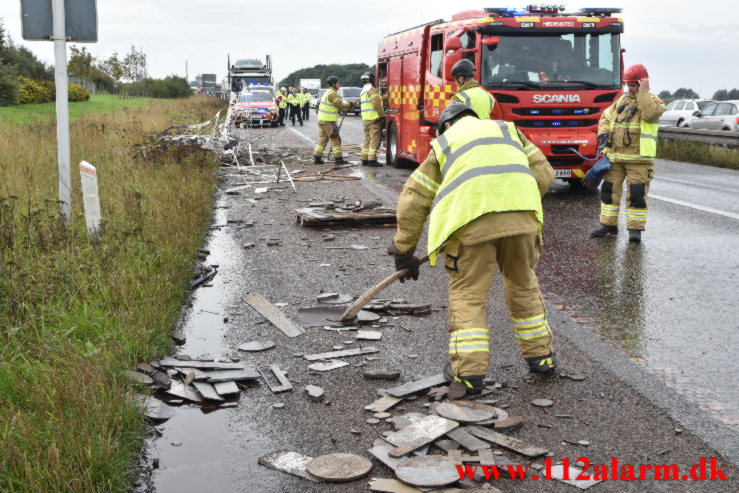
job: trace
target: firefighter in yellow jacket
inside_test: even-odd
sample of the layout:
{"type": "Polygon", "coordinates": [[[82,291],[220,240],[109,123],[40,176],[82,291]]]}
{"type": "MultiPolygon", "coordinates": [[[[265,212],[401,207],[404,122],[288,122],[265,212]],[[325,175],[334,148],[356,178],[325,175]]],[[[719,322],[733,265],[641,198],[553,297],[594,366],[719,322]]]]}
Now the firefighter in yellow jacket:
{"type": "Polygon", "coordinates": [[[375,85],[375,74],[367,72],[361,76],[361,80],[363,87],[360,96],[361,117],[364,125],[364,141],[361,150],[361,164],[374,167],[381,166],[377,161],[377,149],[379,148],[385,116],[382,97],[375,85]]]}
{"type": "Polygon", "coordinates": [[[449,105],[457,102],[461,102],[466,104],[472,108],[480,119],[490,119],[495,103],[494,97],[480,86],[475,78],[475,67],[474,63],[464,58],[453,65],[451,73],[459,88],[457,92],[452,94],[449,105]]]}
{"type": "Polygon", "coordinates": [[[645,229],[647,213],[647,196],[650,183],[654,173],[653,162],[656,155],[658,127],[657,122],[665,110],[663,101],[649,92],[650,87],[647,70],[643,65],[633,65],[624,71],[624,80],[627,86],[627,93],[623,95],[604,111],[600,119],[598,131],[599,138],[608,138],[608,143],[604,152],[611,162],[611,169],[604,175],[601,187],[601,202],[600,227],[591,233],[592,237],[615,236],[618,232],[618,219],[624,179],[627,183],[626,202],[627,228],[629,232],[629,242],[641,242],[641,232],[645,229]]]}
{"type": "Polygon", "coordinates": [[[341,143],[337,124],[339,111],[348,109],[352,107],[351,103],[343,101],[337,92],[340,86],[339,78],[330,75],[327,79],[328,89],[323,95],[319,102],[318,115],[318,140],[314,149],[314,164],[324,164],[322,157],[326,145],[330,139],[336,164],[346,164],[347,162],[342,158],[341,143]]]}
{"type": "Polygon", "coordinates": [[[552,335],[534,268],[541,252],[540,234],[543,221],[541,198],[553,182],[554,171],[540,150],[510,123],[496,120],[480,120],[469,106],[457,102],[446,108],[438,120],[438,138],[431,142],[432,149],[427,158],[406,182],[397,206],[397,232],[388,253],[394,256],[396,269],[410,269],[401,281],[419,278],[419,260],[413,255],[426,220],[429,216],[428,249],[431,265],[435,265],[438,251],[443,251],[445,266],[449,274],[449,355],[451,362],[444,371],[451,382],[450,398],[479,395],[490,364],[489,334],[486,319],[486,306],[496,266],[501,272],[512,325],[522,354],[532,373],[551,374],[556,366],[552,344],[552,335]]]}

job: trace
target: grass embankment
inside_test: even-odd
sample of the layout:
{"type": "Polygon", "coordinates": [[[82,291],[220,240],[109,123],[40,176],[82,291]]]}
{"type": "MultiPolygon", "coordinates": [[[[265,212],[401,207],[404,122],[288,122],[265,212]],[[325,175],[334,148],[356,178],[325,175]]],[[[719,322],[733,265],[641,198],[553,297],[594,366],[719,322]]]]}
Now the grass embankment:
{"type": "Polygon", "coordinates": [[[51,123],[35,123],[25,126],[0,124],[0,344],[0,492],[121,492],[129,490],[133,462],[144,431],[141,416],[129,399],[135,388],[120,373],[169,349],[171,329],[177,318],[197,251],[210,217],[217,160],[208,154],[194,153],[175,159],[171,153],[147,160],[135,158],[132,148],[143,141],[143,134],[177,123],[196,123],[212,117],[220,103],[213,98],[166,100],[147,107],[82,117],[71,125],[72,161],[86,160],[98,167],[101,206],[105,222],[101,242],[92,244],[86,238],[78,171],[74,172],[74,218],[70,228],[61,227],[58,220],[55,130],[51,123]]]}
{"type": "Polygon", "coordinates": [[[695,142],[669,140],[665,139],[660,139],[658,146],[658,158],[690,163],[701,164],[732,169],[739,169],[739,148],[695,142]]]}
{"type": "MultiPolygon", "coordinates": [[[[124,99],[114,95],[91,95],[90,101],[74,102],[69,103],[70,122],[78,118],[97,113],[109,113],[117,109],[127,108],[132,109],[152,104],[157,105],[162,103],[162,99],[146,98],[134,98],[124,99]]],[[[56,117],[55,103],[44,103],[42,104],[28,104],[13,106],[0,107],[0,123],[27,124],[35,121],[44,122],[53,121],[56,117]]]]}

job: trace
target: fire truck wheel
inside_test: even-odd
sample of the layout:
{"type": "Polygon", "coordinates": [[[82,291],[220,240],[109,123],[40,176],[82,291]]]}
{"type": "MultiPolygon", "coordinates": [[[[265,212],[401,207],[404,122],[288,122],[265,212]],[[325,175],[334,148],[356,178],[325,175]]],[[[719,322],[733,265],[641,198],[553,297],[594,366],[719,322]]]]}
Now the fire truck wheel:
{"type": "Polygon", "coordinates": [[[392,121],[389,127],[386,148],[386,164],[398,168],[402,166],[398,153],[399,142],[396,124],[392,121]]]}

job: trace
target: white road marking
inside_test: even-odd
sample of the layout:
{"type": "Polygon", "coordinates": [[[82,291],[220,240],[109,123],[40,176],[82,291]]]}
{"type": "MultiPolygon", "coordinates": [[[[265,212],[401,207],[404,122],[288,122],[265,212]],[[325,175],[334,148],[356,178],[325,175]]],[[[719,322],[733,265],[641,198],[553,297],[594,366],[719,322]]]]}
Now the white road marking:
{"type": "Polygon", "coordinates": [[[288,130],[292,131],[294,133],[312,146],[316,145],[315,144],[314,140],[303,134],[303,133],[296,129],[288,126],[288,130]]]}
{"type": "Polygon", "coordinates": [[[696,204],[654,194],[648,194],[648,198],[652,198],[658,200],[686,207],[701,211],[715,214],[730,218],[739,220],[739,214],[729,212],[702,206],[696,204]]]}

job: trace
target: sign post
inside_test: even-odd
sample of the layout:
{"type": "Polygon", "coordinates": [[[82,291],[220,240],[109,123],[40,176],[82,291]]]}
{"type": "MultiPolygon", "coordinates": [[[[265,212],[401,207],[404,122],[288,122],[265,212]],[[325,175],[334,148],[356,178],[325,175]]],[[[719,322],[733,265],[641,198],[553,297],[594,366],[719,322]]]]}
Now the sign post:
{"type": "Polygon", "coordinates": [[[59,198],[61,215],[64,222],[68,223],[72,219],[71,180],[71,166],[69,124],[68,82],[66,44],[65,7],[64,0],[52,0],[53,36],[55,59],[56,114],[57,118],[58,175],[59,198]]]}
{"type": "Polygon", "coordinates": [[[58,171],[60,212],[63,222],[68,223],[72,217],[72,196],[68,93],[68,83],[66,42],[97,42],[97,19],[96,0],[21,0],[22,37],[26,40],[52,40],[54,44],[58,159],[58,171]]]}

